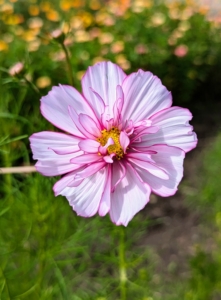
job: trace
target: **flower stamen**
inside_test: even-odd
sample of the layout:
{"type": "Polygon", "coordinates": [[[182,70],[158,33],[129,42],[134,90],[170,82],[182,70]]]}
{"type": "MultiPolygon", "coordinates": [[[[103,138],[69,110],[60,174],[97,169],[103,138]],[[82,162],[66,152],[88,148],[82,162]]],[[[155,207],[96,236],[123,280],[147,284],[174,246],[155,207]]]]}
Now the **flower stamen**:
{"type": "Polygon", "coordinates": [[[114,144],[112,144],[107,147],[107,151],[109,155],[113,153],[114,153],[117,160],[119,160],[123,158],[124,154],[124,152],[121,146],[119,136],[120,138],[120,130],[116,127],[112,127],[111,130],[108,131],[105,129],[101,131],[102,136],[96,140],[99,142],[100,142],[101,146],[105,146],[107,143],[109,138],[111,138],[113,140],[114,144]]]}

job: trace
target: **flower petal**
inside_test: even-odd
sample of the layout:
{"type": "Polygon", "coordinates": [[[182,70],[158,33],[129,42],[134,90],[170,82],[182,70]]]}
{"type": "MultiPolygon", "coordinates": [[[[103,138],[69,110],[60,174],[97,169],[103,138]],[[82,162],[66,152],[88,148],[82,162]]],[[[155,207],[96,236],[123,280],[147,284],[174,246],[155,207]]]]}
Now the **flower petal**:
{"type": "Polygon", "coordinates": [[[92,110],[86,101],[82,96],[77,90],[70,86],[60,85],[59,87],[55,86],[47,95],[41,98],[41,112],[44,117],[50,122],[57,127],[76,136],[83,137],[82,133],[76,127],[68,113],[68,106],[74,106],[77,113],[85,113],[94,118],[94,115],[92,110]]]}
{"type": "Polygon", "coordinates": [[[69,173],[68,174],[64,176],[54,184],[53,189],[55,196],[57,196],[62,193],[62,192],[65,188],[69,186],[69,184],[73,181],[75,174],[81,170],[82,168],[77,169],[79,170],[74,170],[73,172],[69,173]]]}
{"type": "Polygon", "coordinates": [[[133,217],[137,212],[144,208],[147,203],[148,203],[151,190],[149,186],[145,183],[141,181],[136,172],[130,164],[126,164],[126,175],[118,185],[115,190],[111,195],[111,203],[110,216],[112,221],[117,225],[122,225],[127,226],[128,223],[133,217]]]}
{"type": "Polygon", "coordinates": [[[141,153],[133,153],[138,155],[136,155],[136,158],[129,157],[129,154],[127,157],[129,162],[130,162],[145,170],[153,175],[162,179],[167,180],[169,179],[169,176],[166,171],[162,169],[148,159],[148,156],[146,160],[140,159],[139,154],[141,153]]]}
{"type": "Polygon", "coordinates": [[[92,154],[85,154],[75,157],[69,161],[73,164],[75,164],[82,165],[96,162],[97,161],[102,159],[102,157],[97,154],[96,154],[90,153],[92,154]]]}
{"type": "Polygon", "coordinates": [[[104,190],[102,196],[99,207],[98,212],[100,216],[104,216],[108,213],[110,209],[111,193],[111,168],[112,167],[108,166],[108,173],[106,179],[104,190]]]}
{"type": "Polygon", "coordinates": [[[81,154],[82,154],[78,146],[80,139],[76,137],[69,135],[53,132],[45,131],[43,132],[35,133],[30,137],[31,147],[33,154],[33,159],[38,160],[36,167],[39,172],[46,176],[54,176],[63,174],[74,170],[80,166],[75,166],[70,163],[70,159],[81,154]],[[66,149],[70,147],[73,147],[73,153],[69,153],[69,151],[65,154],[66,149]],[[58,154],[52,149],[56,149],[56,151],[61,151],[62,155],[58,154]]]}
{"type": "Polygon", "coordinates": [[[165,144],[169,146],[171,146],[178,147],[186,152],[190,151],[191,149],[195,147],[197,143],[197,139],[196,134],[192,131],[192,127],[184,125],[176,125],[178,126],[174,126],[163,128],[163,127],[157,132],[155,134],[147,135],[142,136],[142,141],[138,142],[134,141],[132,145],[132,147],[136,148],[137,146],[140,147],[148,147],[152,145],[159,144],[165,144]]]}
{"type": "Polygon", "coordinates": [[[125,132],[121,131],[120,136],[120,144],[122,147],[125,154],[127,149],[127,148],[130,143],[130,139],[129,139],[127,134],[125,132]]]}
{"type": "Polygon", "coordinates": [[[72,106],[68,106],[68,110],[69,116],[70,116],[72,120],[74,125],[75,125],[79,132],[79,134],[81,134],[84,138],[86,137],[92,139],[95,137],[87,131],[82,125],[80,122],[79,117],[79,116],[76,111],[72,106]]]}
{"type": "Polygon", "coordinates": [[[87,153],[98,153],[99,151],[100,143],[92,139],[84,139],[86,140],[81,140],[78,145],[81,150],[87,153]]]}
{"type": "Polygon", "coordinates": [[[111,182],[111,192],[113,193],[115,190],[117,186],[122,180],[125,176],[126,174],[126,170],[124,164],[120,162],[116,161],[112,166],[112,170],[111,175],[112,175],[111,182]]]}
{"type": "MultiPolygon", "coordinates": [[[[104,101],[105,105],[109,105],[111,115],[112,113],[115,100],[115,97],[113,97],[113,93],[115,93],[117,85],[122,85],[123,80],[126,78],[126,74],[117,65],[110,62],[100,62],[93,66],[88,68],[87,72],[85,74],[82,79],[82,86],[83,94],[89,103],[90,103],[91,107],[95,109],[96,113],[101,113],[96,111],[98,107],[97,100],[97,96],[92,93],[90,89],[91,87],[104,101]]],[[[113,118],[112,114],[109,118],[113,118]]]]}
{"type": "Polygon", "coordinates": [[[71,205],[78,215],[85,217],[90,217],[94,215],[98,211],[100,203],[104,191],[107,175],[108,177],[108,170],[105,166],[104,168],[89,177],[84,179],[84,180],[79,186],[75,187],[66,187],[63,191],[62,189],[61,195],[65,196],[68,200],[70,205],[71,205]]]}
{"type": "Polygon", "coordinates": [[[79,121],[86,131],[96,138],[97,136],[98,138],[101,134],[101,129],[99,128],[98,127],[96,123],[92,118],[87,115],[83,114],[79,114],[79,121]]]}
{"type": "Polygon", "coordinates": [[[185,156],[185,152],[179,148],[169,146],[165,145],[154,145],[148,149],[158,152],[151,156],[155,162],[158,167],[166,171],[169,176],[169,180],[164,180],[149,173],[138,167],[134,166],[134,167],[144,182],[146,182],[151,188],[153,192],[160,195],[165,197],[173,195],[176,193],[178,184],[179,184],[183,176],[183,161],[185,156]]]}
{"type": "Polygon", "coordinates": [[[137,73],[133,73],[127,77],[124,81],[122,86],[124,94],[125,99],[124,104],[122,111],[122,115],[124,120],[133,120],[134,123],[150,117],[150,116],[163,109],[170,107],[172,103],[172,99],[171,94],[162,84],[159,78],[155,76],[150,72],[145,72],[140,69],[137,73]]]}
{"type": "Polygon", "coordinates": [[[153,135],[148,137],[148,141],[146,145],[155,144],[159,144],[164,143],[176,147],[182,148],[186,153],[196,147],[197,141],[196,133],[192,132],[192,127],[188,121],[192,119],[192,115],[189,110],[179,107],[172,107],[161,111],[151,117],[152,123],[156,126],[162,127],[157,133],[153,135]]]}

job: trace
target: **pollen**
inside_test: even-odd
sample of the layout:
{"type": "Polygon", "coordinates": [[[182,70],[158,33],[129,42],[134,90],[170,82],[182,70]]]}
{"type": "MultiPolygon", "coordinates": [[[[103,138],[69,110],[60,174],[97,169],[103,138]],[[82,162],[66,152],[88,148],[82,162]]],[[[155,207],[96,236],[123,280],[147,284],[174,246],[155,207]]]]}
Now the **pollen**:
{"type": "Polygon", "coordinates": [[[114,142],[114,144],[108,146],[107,149],[108,154],[116,153],[115,154],[115,158],[118,160],[122,159],[124,155],[124,152],[121,146],[119,138],[120,136],[120,131],[118,128],[114,127],[112,127],[111,130],[108,131],[105,129],[101,131],[102,136],[96,140],[103,146],[105,146],[108,141],[109,137],[110,139],[111,137],[114,142]]]}

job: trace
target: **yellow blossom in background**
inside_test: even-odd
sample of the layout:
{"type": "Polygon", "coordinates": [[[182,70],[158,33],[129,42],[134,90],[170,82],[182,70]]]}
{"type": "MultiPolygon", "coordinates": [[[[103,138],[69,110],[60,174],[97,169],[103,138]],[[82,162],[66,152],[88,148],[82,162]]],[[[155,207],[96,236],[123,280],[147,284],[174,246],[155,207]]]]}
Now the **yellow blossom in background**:
{"type": "Polygon", "coordinates": [[[124,42],[122,41],[118,41],[114,42],[111,46],[111,52],[114,53],[118,53],[123,51],[124,49],[124,42]]]}
{"type": "Polygon", "coordinates": [[[101,7],[101,5],[99,1],[97,0],[91,0],[89,3],[89,7],[93,10],[99,10],[101,7]]]}
{"type": "Polygon", "coordinates": [[[78,15],[79,19],[81,20],[84,27],[87,27],[91,25],[93,21],[93,17],[90,13],[86,12],[80,12],[78,15]]]}
{"type": "Polygon", "coordinates": [[[31,29],[37,29],[42,27],[43,25],[43,20],[41,18],[37,17],[33,17],[33,18],[28,19],[27,24],[28,22],[28,27],[31,29]]]}
{"type": "Polygon", "coordinates": [[[166,19],[166,16],[162,13],[158,12],[154,14],[151,19],[152,26],[159,26],[165,23],[166,19]]]}
{"type": "Polygon", "coordinates": [[[51,85],[51,79],[47,76],[43,76],[39,77],[36,81],[36,86],[41,89],[45,88],[51,85]]]}
{"type": "Polygon", "coordinates": [[[46,18],[51,21],[56,22],[60,20],[60,16],[59,16],[58,12],[52,9],[50,9],[50,10],[46,12],[46,18]]]}
{"type": "Polygon", "coordinates": [[[113,41],[114,37],[111,33],[104,32],[102,33],[101,33],[99,37],[97,38],[99,38],[99,42],[102,44],[109,44],[113,41]]]}
{"type": "Polygon", "coordinates": [[[0,8],[0,12],[4,14],[12,14],[14,11],[13,5],[9,3],[7,3],[3,4],[0,8]]]}
{"type": "Polygon", "coordinates": [[[106,12],[101,10],[102,11],[100,11],[96,14],[95,19],[96,23],[100,25],[104,25],[109,26],[114,25],[115,21],[113,17],[114,16],[112,16],[106,12]]]}
{"type": "Polygon", "coordinates": [[[180,18],[181,13],[179,9],[177,8],[173,8],[175,9],[170,9],[169,12],[169,16],[170,18],[175,20],[180,18]]]}
{"type": "Polygon", "coordinates": [[[31,41],[28,45],[28,51],[30,52],[34,52],[38,50],[41,44],[41,40],[39,39],[35,39],[37,40],[31,41]]]}
{"type": "Polygon", "coordinates": [[[85,42],[90,41],[90,37],[89,33],[83,30],[79,30],[75,32],[74,37],[75,41],[78,42],[85,42]]]}
{"type": "Polygon", "coordinates": [[[96,57],[92,60],[93,65],[94,64],[95,64],[102,61],[106,61],[106,59],[100,56],[96,57]]]}
{"type": "Polygon", "coordinates": [[[31,16],[35,16],[39,15],[40,9],[39,11],[39,6],[35,5],[30,5],[28,9],[28,11],[31,16]]]}
{"type": "Polygon", "coordinates": [[[72,7],[75,8],[83,7],[85,5],[85,1],[83,0],[74,0],[70,1],[72,2],[72,7]]]}
{"type": "Polygon", "coordinates": [[[181,13],[180,17],[181,18],[179,19],[184,21],[189,19],[194,13],[194,8],[192,7],[186,7],[181,13]]]}
{"type": "Polygon", "coordinates": [[[24,22],[24,17],[22,15],[18,14],[13,14],[11,15],[3,15],[2,19],[5,24],[10,25],[16,25],[20,24],[24,22]]]}
{"type": "Polygon", "coordinates": [[[81,19],[79,18],[81,17],[75,16],[71,18],[70,23],[70,27],[73,29],[78,29],[83,28],[83,23],[81,19]]]}
{"type": "Polygon", "coordinates": [[[182,32],[185,32],[190,29],[190,23],[187,21],[184,21],[180,22],[180,23],[178,27],[178,30],[182,32]]]}
{"type": "Polygon", "coordinates": [[[39,33],[39,29],[30,29],[28,30],[23,32],[22,36],[21,34],[22,39],[28,42],[32,41],[36,39],[36,35],[39,33]]]}
{"type": "Polygon", "coordinates": [[[60,7],[63,11],[67,11],[71,9],[70,8],[72,7],[72,1],[68,0],[61,0],[60,3],[60,7]]]}
{"type": "Polygon", "coordinates": [[[45,2],[41,2],[40,4],[40,8],[43,12],[47,12],[51,10],[51,6],[50,2],[46,1],[45,2]]]}
{"type": "Polygon", "coordinates": [[[0,51],[7,51],[8,49],[8,45],[5,41],[1,40],[0,41],[0,51]]]}
{"type": "Polygon", "coordinates": [[[81,71],[78,71],[76,75],[77,78],[80,82],[85,73],[85,70],[81,71]]]}
{"type": "Polygon", "coordinates": [[[3,36],[3,39],[7,44],[12,42],[14,40],[14,36],[13,35],[9,33],[5,33],[3,36]]]}
{"type": "Polygon", "coordinates": [[[205,5],[202,6],[201,5],[198,11],[200,14],[205,15],[207,14],[209,10],[209,6],[205,5]]]}
{"type": "Polygon", "coordinates": [[[147,8],[151,8],[153,5],[153,1],[151,0],[137,0],[133,1],[131,8],[133,12],[138,13],[142,12],[143,10],[147,8]]]}
{"type": "Polygon", "coordinates": [[[24,32],[24,28],[21,26],[18,26],[14,27],[14,34],[17,36],[21,36],[24,32]]]}
{"type": "Polygon", "coordinates": [[[130,62],[126,59],[125,55],[121,54],[120,54],[116,56],[115,59],[116,62],[122,69],[127,70],[131,67],[130,62]]]}

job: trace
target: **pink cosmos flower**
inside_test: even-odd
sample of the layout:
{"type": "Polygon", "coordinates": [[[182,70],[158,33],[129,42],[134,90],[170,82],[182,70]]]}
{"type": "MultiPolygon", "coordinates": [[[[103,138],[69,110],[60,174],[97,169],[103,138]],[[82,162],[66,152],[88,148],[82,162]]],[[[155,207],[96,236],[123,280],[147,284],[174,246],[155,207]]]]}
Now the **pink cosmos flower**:
{"type": "Polygon", "coordinates": [[[41,113],[50,122],[66,133],[62,133],[46,131],[33,134],[30,138],[33,158],[37,160],[36,169],[45,176],[52,176],[66,174],[53,187],[55,195],[64,195],[78,215],[85,217],[90,217],[98,213],[101,217],[109,213],[112,221],[117,225],[127,225],[134,215],[148,203],[150,194],[152,192],[165,197],[175,194],[178,185],[183,175],[183,161],[186,153],[195,147],[197,143],[196,135],[187,121],[192,119],[191,113],[186,109],[178,107],[171,107],[172,103],[171,93],[164,87],[159,79],[151,73],[140,70],[127,76],[118,66],[110,62],[101,62],[89,67],[82,80],[82,95],[72,86],[61,85],[52,88],[48,95],[41,98],[41,113]]]}

